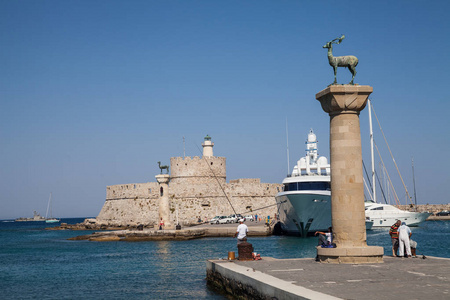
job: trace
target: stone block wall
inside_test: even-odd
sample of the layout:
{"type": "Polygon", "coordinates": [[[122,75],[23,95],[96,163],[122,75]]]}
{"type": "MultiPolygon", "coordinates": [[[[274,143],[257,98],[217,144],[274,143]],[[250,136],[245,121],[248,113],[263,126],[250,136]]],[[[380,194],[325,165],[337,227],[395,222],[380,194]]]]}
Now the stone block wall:
{"type": "MultiPolygon", "coordinates": [[[[234,180],[230,183],[221,184],[223,189],[228,197],[228,200],[217,182],[209,183],[204,183],[202,179],[198,179],[197,184],[191,185],[169,182],[169,196],[171,219],[173,223],[177,223],[177,209],[178,211],[178,222],[182,225],[189,225],[196,224],[199,216],[202,220],[211,218],[217,215],[234,215],[233,206],[237,213],[246,214],[257,214],[261,216],[273,216],[277,212],[275,196],[282,186],[281,184],[260,183],[260,179],[246,179],[234,180]]],[[[158,221],[159,201],[159,186],[157,182],[142,183],[107,186],[107,196],[104,206],[96,219],[98,224],[117,225],[134,225],[139,224],[156,225],[158,221]]]]}
{"type": "Polygon", "coordinates": [[[195,180],[202,178],[206,181],[211,181],[216,180],[215,177],[225,184],[226,180],[226,157],[214,157],[202,158],[195,156],[197,157],[173,157],[170,159],[171,171],[171,183],[195,183],[195,180]]]}
{"type": "Polygon", "coordinates": [[[158,217],[159,185],[155,182],[149,182],[147,183],[137,183],[108,186],[106,189],[106,199],[105,203],[96,219],[102,224],[113,225],[124,225],[147,224],[152,224],[158,217]]]}
{"type": "Polygon", "coordinates": [[[134,198],[138,197],[139,198],[159,198],[159,186],[157,182],[149,182],[147,183],[137,183],[125,184],[119,185],[107,186],[106,193],[106,200],[114,200],[134,198]]]}

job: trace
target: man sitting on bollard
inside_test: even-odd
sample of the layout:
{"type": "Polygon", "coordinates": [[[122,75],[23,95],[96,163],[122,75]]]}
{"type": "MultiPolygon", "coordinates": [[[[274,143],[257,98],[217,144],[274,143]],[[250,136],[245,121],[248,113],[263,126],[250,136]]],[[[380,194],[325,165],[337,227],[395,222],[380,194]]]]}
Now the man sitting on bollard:
{"type": "Polygon", "coordinates": [[[246,235],[247,237],[248,227],[244,224],[244,220],[241,218],[239,221],[240,225],[237,228],[237,230],[235,234],[234,235],[235,239],[237,236],[237,243],[238,245],[243,242],[247,241],[246,235]]]}

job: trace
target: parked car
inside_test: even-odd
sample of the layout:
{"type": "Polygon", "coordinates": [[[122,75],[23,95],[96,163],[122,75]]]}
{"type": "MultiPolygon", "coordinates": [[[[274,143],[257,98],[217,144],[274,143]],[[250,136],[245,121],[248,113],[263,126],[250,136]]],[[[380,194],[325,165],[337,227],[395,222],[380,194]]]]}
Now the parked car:
{"type": "Polygon", "coordinates": [[[216,216],[210,220],[210,224],[218,224],[221,217],[222,216],[216,216]]]}
{"type": "Polygon", "coordinates": [[[237,223],[238,221],[238,219],[236,215],[234,213],[232,216],[231,214],[228,218],[231,224],[232,223],[237,223]]]}
{"type": "Polygon", "coordinates": [[[228,220],[228,216],[217,216],[212,219],[211,218],[210,224],[214,224],[229,223],[227,222],[228,220]]]}
{"type": "Polygon", "coordinates": [[[231,223],[235,220],[232,219],[228,216],[220,216],[220,219],[219,219],[217,224],[220,224],[231,223]]]}
{"type": "Polygon", "coordinates": [[[446,210],[436,213],[436,216],[449,216],[450,214],[450,212],[446,210]]]}
{"type": "Polygon", "coordinates": [[[238,223],[240,219],[243,219],[243,216],[240,214],[234,214],[229,216],[230,220],[234,223],[238,223]]]}
{"type": "Polygon", "coordinates": [[[244,220],[247,221],[252,221],[253,223],[254,219],[254,216],[252,215],[246,215],[245,217],[244,215],[244,220]]]}

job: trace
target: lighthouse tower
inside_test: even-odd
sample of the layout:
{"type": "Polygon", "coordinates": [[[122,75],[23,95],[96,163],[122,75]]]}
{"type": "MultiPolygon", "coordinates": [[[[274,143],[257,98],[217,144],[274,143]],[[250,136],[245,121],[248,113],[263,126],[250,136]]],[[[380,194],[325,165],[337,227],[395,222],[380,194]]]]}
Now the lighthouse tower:
{"type": "Polygon", "coordinates": [[[213,148],[214,144],[215,143],[211,142],[211,138],[208,134],[204,139],[204,142],[202,143],[203,151],[203,157],[213,157],[213,148]]]}

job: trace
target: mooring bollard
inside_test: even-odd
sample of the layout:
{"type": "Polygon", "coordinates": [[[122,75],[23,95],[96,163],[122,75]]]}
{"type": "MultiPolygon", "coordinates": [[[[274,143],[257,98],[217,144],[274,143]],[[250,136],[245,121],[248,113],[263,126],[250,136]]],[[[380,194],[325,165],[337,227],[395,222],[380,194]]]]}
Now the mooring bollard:
{"type": "Polygon", "coordinates": [[[228,260],[235,260],[235,252],[233,251],[229,251],[228,254],[228,260]]]}
{"type": "Polygon", "coordinates": [[[238,259],[242,261],[247,260],[253,260],[253,255],[252,257],[253,249],[253,245],[247,242],[243,242],[237,245],[238,249],[238,259]]]}

